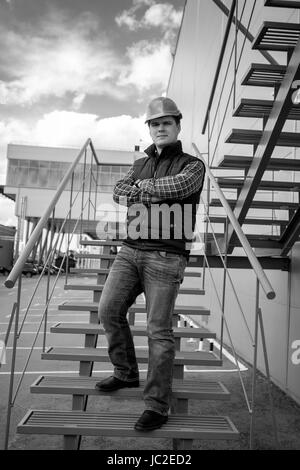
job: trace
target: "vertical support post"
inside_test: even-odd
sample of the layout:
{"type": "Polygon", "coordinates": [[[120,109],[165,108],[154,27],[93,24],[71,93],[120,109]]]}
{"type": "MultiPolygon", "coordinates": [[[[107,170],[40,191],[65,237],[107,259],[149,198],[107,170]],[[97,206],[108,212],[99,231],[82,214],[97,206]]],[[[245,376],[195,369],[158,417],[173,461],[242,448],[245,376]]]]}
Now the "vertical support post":
{"type": "MultiPolygon", "coordinates": [[[[204,238],[204,253],[207,254],[208,238],[208,224],[209,224],[208,220],[209,216],[210,192],[210,180],[211,179],[207,178],[207,205],[206,222],[204,238]]],[[[207,156],[208,160],[207,163],[209,167],[210,164],[210,114],[210,110],[208,113],[208,152],[207,156]]],[[[203,257],[202,278],[202,290],[206,289],[205,288],[205,269],[206,265],[205,256],[203,257]]]]}
{"type": "Polygon", "coordinates": [[[89,185],[89,190],[88,201],[89,199],[88,206],[88,215],[87,220],[88,218],[88,225],[90,221],[90,214],[91,196],[91,189],[93,174],[92,170],[93,162],[93,154],[91,149],[91,154],[90,169],[89,180],[90,178],[89,185]]]}
{"type": "Polygon", "coordinates": [[[69,253],[68,253],[70,241],[70,235],[71,227],[72,215],[73,197],[74,177],[74,171],[73,171],[71,179],[70,198],[70,204],[69,219],[69,223],[67,239],[68,239],[67,246],[67,250],[66,257],[65,262],[66,260],[65,267],[66,265],[65,278],[65,283],[67,284],[68,279],[69,263],[69,253]]]}
{"type": "Polygon", "coordinates": [[[272,419],[273,424],[274,436],[276,446],[276,450],[280,449],[280,445],[278,435],[276,418],[274,409],[274,405],[271,387],[271,380],[269,367],[265,336],[261,308],[258,308],[258,316],[261,334],[263,352],[264,356],[265,366],[268,383],[268,390],[272,419]]]}
{"type": "Polygon", "coordinates": [[[83,181],[82,190],[81,209],[81,214],[80,233],[80,239],[82,238],[83,228],[83,216],[84,200],[85,186],[86,168],[87,153],[87,149],[85,148],[84,156],[83,173],[83,181]]]}
{"type": "Polygon", "coordinates": [[[228,228],[228,217],[226,217],[225,228],[225,251],[224,264],[225,264],[223,272],[223,276],[222,297],[222,313],[221,322],[220,343],[220,359],[222,359],[223,344],[224,326],[225,305],[226,295],[226,290],[227,268],[227,250],[228,228]]]}
{"type": "Polygon", "coordinates": [[[53,258],[53,254],[51,254],[53,241],[54,237],[54,225],[55,209],[53,209],[52,217],[51,222],[51,231],[50,244],[49,248],[47,252],[48,268],[47,276],[46,295],[45,301],[46,303],[44,322],[43,341],[42,349],[45,353],[46,345],[47,329],[48,309],[49,296],[50,286],[50,278],[51,272],[50,272],[52,264],[53,258]]]}
{"type": "Polygon", "coordinates": [[[249,446],[251,451],[253,448],[253,442],[254,424],[255,402],[256,383],[257,367],[257,360],[258,338],[258,321],[259,299],[259,281],[256,277],[256,288],[255,311],[255,315],[254,348],[253,370],[252,385],[252,397],[251,401],[252,407],[251,406],[250,427],[250,441],[249,446]]]}
{"type": "Polygon", "coordinates": [[[13,406],[12,401],[13,390],[14,382],[15,364],[16,360],[17,344],[18,338],[18,327],[20,310],[21,294],[22,278],[22,274],[20,274],[18,281],[17,301],[16,305],[15,314],[14,337],[13,338],[13,348],[12,355],[10,376],[9,391],[8,399],[7,414],[5,436],[5,440],[4,449],[6,450],[8,449],[9,439],[10,426],[12,406],[13,406]]]}
{"type": "Polygon", "coordinates": [[[236,3],[235,23],[235,40],[234,59],[234,70],[233,89],[233,109],[235,109],[236,99],[236,80],[237,70],[237,66],[238,38],[238,0],[236,3]]]}

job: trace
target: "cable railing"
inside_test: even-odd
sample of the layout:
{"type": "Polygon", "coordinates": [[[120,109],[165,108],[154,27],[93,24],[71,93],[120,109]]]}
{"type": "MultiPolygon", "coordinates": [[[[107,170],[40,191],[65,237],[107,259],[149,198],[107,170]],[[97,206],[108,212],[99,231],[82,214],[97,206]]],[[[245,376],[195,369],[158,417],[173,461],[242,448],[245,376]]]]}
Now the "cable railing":
{"type": "Polygon", "coordinates": [[[266,374],[268,383],[268,388],[275,440],[278,447],[279,445],[277,427],[271,391],[271,382],[266,344],[264,330],[262,312],[260,306],[260,286],[264,292],[267,299],[274,299],[276,295],[274,290],[240,225],[213,174],[211,169],[204,159],[195,143],[192,144],[197,156],[205,165],[207,178],[211,184],[225,211],[226,219],[226,226],[224,236],[224,242],[221,246],[213,227],[213,223],[210,221],[209,204],[209,196],[206,204],[202,196],[199,198],[204,209],[204,219],[206,223],[205,233],[201,233],[196,223],[197,237],[201,240],[204,247],[203,266],[203,278],[207,268],[208,270],[215,297],[221,313],[220,342],[220,359],[222,359],[224,328],[225,327],[230,347],[232,351],[239,376],[240,381],[250,417],[250,448],[253,448],[254,419],[255,401],[255,393],[257,370],[258,330],[258,326],[260,326],[261,339],[262,343],[266,374]],[[227,246],[228,226],[229,220],[236,234],[253,270],[256,279],[255,298],[255,310],[254,314],[255,324],[254,333],[252,333],[227,264],[227,246]],[[246,391],[246,387],[243,380],[236,351],[228,323],[225,315],[226,303],[226,294],[228,295],[227,279],[229,282],[250,341],[254,351],[251,402],[246,391]],[[218,288],[214,279],[207,255],[208,249],[208,234],[211,233],[216,254],[221,260],[221,266],[223,266],[223,272],[222,295],[220,295],[218,288]]]}
{"type": "Polygon", "coordinates": [[[39,337],[43,334],[42,348],[45,352],[47,339],[48,311],[53,301],[57,286],[64,273],[66,283],[70,272],[76,262],[74,258],[72,267],[71,262],[72,246],[76,245],[75,236],[82,238],[83,233],[89,232],[96,236],[97,228],[98,171],[100,163],[91,140],[88,139],[74,160],[58,187],[44,214],[34,228],[30,237],[22,252],[18,256],[16,261],[5,283],[6,288],[12,288],[17,284],[16,300],[13,305],[4,342],[4,351],[13,332],[11,365],[5,436],[5,449],[8,448],[12,408],[18,405],[16,400],[39,337]],[[34,300],[42,294],[45,298],[44,305],[38,308],[39,321],[27,356],[22,371],[18,372],[20,377],[16,388],[14,383],[18,352],[18,343],[21,337],[28,316],[32,310],[34,300]],[[43,260],[43,264],[39,271],[39,276],[25,308],[23,307],[22,288],[22,275],[25,265],[30,258],[34,261],[39,250],[39,260],[43,260]],[[65,252],[61,249],[65,240],[65,252]],[[53,273],[55,274],[53,283],[51,281],[53,273]],[[23,314],[21,319],[21,305],[23,314]],[[57,228],[53,229],[56,223],[57,228]]]}

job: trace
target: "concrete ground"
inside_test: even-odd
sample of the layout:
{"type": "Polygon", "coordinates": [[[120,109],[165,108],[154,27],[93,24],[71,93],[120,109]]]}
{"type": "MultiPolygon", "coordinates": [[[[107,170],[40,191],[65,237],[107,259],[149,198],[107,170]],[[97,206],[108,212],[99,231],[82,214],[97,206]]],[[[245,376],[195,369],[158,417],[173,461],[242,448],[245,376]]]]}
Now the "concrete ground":
{"type": "MultiPolygon", "coordinates": [[[[29,387],[41,373],[65,373],[76,372],[76,363],[62,363],[55,361],[41,361],[40,357],[42,341],[42,335],[40,335],[27,370],[12,412],[9,450],[56,450],[62,448],[62,437],[39,435],[21,435],[15,433],[17,424],[29,408],[50,409],[71,409],[71,397],[30,394],[29,387]]],[[[190,401],[189,413],[196,414],[228,415],[241,434],[237,441],[214,440],[210,441],[194,441],[193,448],[197,450],[248,450],[249,446],[250,417],[235,365],[228,355],[222,368],[213,372],[188,366],[185,371],[186,377],[207,380],[221,380],[231,393],[231,399],[227,401],[190,401]]],[[[290,398],[276,386],[272,384],[272,391],[278,430],[279,446],[274,439],[266,379],[258,372],[254,421],[253,448],[261,450],[300,450],[300,406],[290,398]]],[[[91,437],[83,437],[81,448],[85,450],[172,450],[172,441],[166,439],[91,437]]],[[[36,299],[31,310],[23,335],[19,343],[20,349],[16,366],[17,373],[16,382],[18,381],[37,327],[44,297],[43,290],[36,299]]],[[[107,397],[89,397],[88,411],[113,411],[143,413],[143,401],[122,400],[107,397]]],[[[3,448],[5,429],[11,349],[7,350],[7,364],[0,368],[0,448],[3,448]]],[[[66,294],[63,290],[64,279],[60,279],[50,312],[48,328],[58,321],[85,321],[86,315],[57,313],[57,304],[66,299],[66,294]]],[[[0,338],[3,339],[8,323],[8,317],[14,298],[14,292],[1,287],[0,338]]],[[[68,338],[64,335],[52,335],[48,339],[47,345],[80,345],[78,337],[68,338]]],[[[252,367],[241,360],[243,367],[242,375],[247,393],[251,398],[252,367]]],[[[96,364],[94,374],[102,378],[108,375],[111,369],[109,364],[96,364]]],[[[34,284],[34,279],[24,279],[23,287],[25,295],[31,291],[34,284]]],[[[67,298],[90,298],[90,293],[79,293],[68,291],[67,298]]],[[[198,342],[185,341],[184,348],[191,351],[200,347],[198,342]]],[[[146,348],[145,342],[140,338],[136,346],[146,348]]],[[[145,369],[143,365],[141,374],[145,376],[145,369]]],[[[78,278],[71,281],[78,284],[78,278]]],[[[42,288],[45,289],[45,280],[42,288]]]]}

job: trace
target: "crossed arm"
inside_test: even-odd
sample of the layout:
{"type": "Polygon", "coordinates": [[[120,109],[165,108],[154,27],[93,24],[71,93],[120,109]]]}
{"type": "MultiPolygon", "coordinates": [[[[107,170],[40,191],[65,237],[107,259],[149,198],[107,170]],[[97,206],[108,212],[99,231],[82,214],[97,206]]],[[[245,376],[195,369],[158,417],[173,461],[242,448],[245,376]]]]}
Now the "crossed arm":
{"type": "Polygon", "coordinates": [[[155,178],[140,180],[137,179],[134,173],[134,166],[130,169],[126,176],[115,185],[113,193],[113,197],[114,201],[122,205],[130,205],[134,203],[142,203],[146,205],[157,202],[163,201],[168,199],[179,200],[184,199],[198,190],[202,185],[205,172],[204,164],[199,159],[197,161],[187,164],[182,171],[176,175],[159,178],[155,178]]]}

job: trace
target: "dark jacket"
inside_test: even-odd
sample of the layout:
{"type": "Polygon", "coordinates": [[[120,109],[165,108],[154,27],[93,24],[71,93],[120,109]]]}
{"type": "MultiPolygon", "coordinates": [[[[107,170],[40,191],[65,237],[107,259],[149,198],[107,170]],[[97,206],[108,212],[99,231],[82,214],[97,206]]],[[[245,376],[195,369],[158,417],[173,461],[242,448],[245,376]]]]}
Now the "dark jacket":
{"type": "MultiPolygon", "coordinates": [[[[127,215],[127,237],[123,242],[132,247],[144,250],[153,250],[166,251],[181,254],[188,256],[195,226],[196,217],[200,196],[204,181],[205,167],[201,161],[203,168],[202,175],[202,181],[198,181],[198,187],[197,191],[184,198],[179,198],[165,199],[160,202],[146,204],[129,204],[127,215]],[[133,227],[133,231],[129,229],[133,227]]],[[[175,176],[182,172],[187,165],[196,161],[199,162],[197,158],[183,152],[181,142],[177,142],[166,147],[162,151],[158,156],[154,143],[144,151],[148,156],[135,161],[133,166],[134,176],[137,180],[155,179],[170,176],[175,176]]]]}

